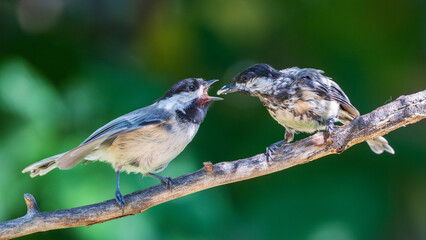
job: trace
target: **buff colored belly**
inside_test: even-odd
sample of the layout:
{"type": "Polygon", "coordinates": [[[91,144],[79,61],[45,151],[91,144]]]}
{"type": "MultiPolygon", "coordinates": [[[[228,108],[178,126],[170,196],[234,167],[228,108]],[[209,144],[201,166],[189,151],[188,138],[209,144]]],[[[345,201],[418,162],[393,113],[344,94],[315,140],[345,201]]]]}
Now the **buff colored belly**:
{"type": "Polygon", "coordinates": [[[123,171],[146,174],[150,172],[153,173],[163,170],[169,162],[182,152],[195,135],[198,129],[198,125],[191,125],[188,127],[175,127],[168,130],[161,126],[156,128],[136,130],[119,136],[115,139],[112,145],[108,147],[101,147],[96,154],[96,160],[110,162],[115,169],[121,168],[121,171],[123,171]]]}
{"type": "Polygon", "coordinates": [[[339,104],[335,102],[329,101],[325,101],[311,102],[303,102],[299,101],[291,106],[293,106],[292,110],[279,108],[274,110],[269,110],[272,117],[281,125],[285,127],[291,128],[297,131],[311,133],[316,131],[325,129],[325,124],[320,123],[337,117],[339,113],[339,104]]]}
{"type": "Polygon", "coordinates": [[[321,129],[317,121],[315,121],[312,119],[307,119],[306,116],[302,115],[296,116],[289,111],[285,110],[278,110],[274,113],[270,111],[269,111],[272,117],[281,125],[285,127],[291,128],[298,131],[310,133],[321,129]]]}

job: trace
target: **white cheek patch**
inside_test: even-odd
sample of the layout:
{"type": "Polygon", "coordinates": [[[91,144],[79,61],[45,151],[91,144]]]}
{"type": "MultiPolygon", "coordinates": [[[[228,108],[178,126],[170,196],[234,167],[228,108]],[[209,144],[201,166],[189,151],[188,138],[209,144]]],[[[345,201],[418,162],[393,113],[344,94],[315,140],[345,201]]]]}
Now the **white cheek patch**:
{"type": "Polygon", "coordinates": [[[159,102],[159,106],[160,108],[164,108],[166,110],[179,110],[183,111],[183,109],[189,105],[193,100],[202,96],[203,94],[203,87],[200,87],[199,89],[194,92],[182,92],[178,94],[176,94],[169,98],[163,100],[159,102]]]}
{"type": "Polygon", "coordinates": [[[246,90],[246,88],[245,84],[240,83],[236,83],[235,85],[237,89],[242,90],[246,90]]]}
{"type": "Polygon", "coordinates": [[[197,91],[197,92],[196,96],[199,97],[201,97],[204,93],[204,88],[205,87],[201,86],[200,87],[197,91]]]}
{"type": "Polygon", "coordinates": [[[246,83],[244,87],[245,90],[252,93],[254,92],[258,92],[264,94],[271,94],[271,93],[273,86],[272,81],[268,79],[263,77],[259,77],[251,80],[246,83]]]}

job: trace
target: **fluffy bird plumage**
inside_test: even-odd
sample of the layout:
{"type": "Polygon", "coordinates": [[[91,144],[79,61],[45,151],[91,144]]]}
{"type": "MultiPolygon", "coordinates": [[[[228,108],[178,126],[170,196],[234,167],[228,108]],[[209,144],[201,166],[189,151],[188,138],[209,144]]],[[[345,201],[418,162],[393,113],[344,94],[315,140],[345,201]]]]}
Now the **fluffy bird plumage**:
{"type": "Polygon", "coordinates": [[[72,168],[84,159],[88,161],[102,161],[110,163],[117,173],[117,183],[116,198],[123,208],[124,200],[118,188],[118,174],[122,171],[138,173],[155,177],[169,184],[167,179],[153,174],[163,170],[191,141],[197,132],[206,115],[207,111],[212,100],[220,100],[220,98],[208,96],[207,91],[209,86],[217,80],[207,82],[198,78],[189,78],[176,83],[159,99],[153,104],[126,114],[113,120],[97,130],[92,134],[77,147],[67,152],[53,156],[33,164],[24,169],[23,172],[30,172],[31,177],[45,174],[55,168],[64,169],[72,168]]]}
{"type": "MultiPolygon", "coordinates": [[[[335,122],[348,123],[360,115],[357,109],[351,104],[349,99],[340,87],[330,78],[323,75],[323,71],[310,68],[299,68],[295,67],[281,70],[277,70],[266,64],[257,64],[248,68],[237,76],[232,84],[223,87],[217,94],[224,94],[232,92],[238,92],[257,97],[267,109],[272,117],[281,125],[285,127],[286,130],[283,142],[287,143],[292,141],[297,131],[311,133],[320,130],[330,130],[335,122]]],[[[368,141],[367,142],[374,153],[380,154],[384,151],[394,154],[394,151],[383,137],[379,137],[368,141]]]]}

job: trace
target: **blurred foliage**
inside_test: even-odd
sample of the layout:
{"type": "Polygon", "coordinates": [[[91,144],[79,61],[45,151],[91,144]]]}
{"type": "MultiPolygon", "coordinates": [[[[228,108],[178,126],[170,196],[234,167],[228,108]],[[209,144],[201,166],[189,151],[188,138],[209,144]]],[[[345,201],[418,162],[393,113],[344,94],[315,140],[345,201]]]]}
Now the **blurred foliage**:
{"type": "MultiPolygon", "coordinates": [[[[211,94],[221,85],[228,83],[236,73],[253,63],[266,62],[278,68],[295,66],[321,68],[341,86],[361,113],[366,113],[401,95],[426,89],[426,3],[421,0],[396,1],[364,0],[333,1],[325,0],[263,0],[144,1],[82,0],[2,0],[0,7],[0,222],[25,215],[24,193],[29,192],[35,196],[43,212],[95,203],[113,198],[116,175],[106,163],[93,163],[66,171],[55,170],[44,176],[33,179],[20,173],[24,167],[38,160],[75,147],[92,132],[110,120],[130,111],[150,104],[164,93],[172,83],[187,77],[220,78],[221,82],[212,89],[211,94]]],[[[93,226],[37,233],[22,239],[215,239],[306,239],[310,240],[401,239],[426,239],[426,126],[425,121],[390,133],[387,138],[396,151],[395,155],[374,155],[365,144],[359,144],[341,154],[266,176],[208,190],[165,203],[141,214],[93,226]]],[[[201,168],[203,161],[221,162],[246,157],[264,151],[266,146],[283,138],[284,131],[268,114],[257,99],[241,95],[228,95],[225,101],[214,104],[194,141],[169,166],[161,175],[175,177],[201,168]]],[[[135,175],[122,174],[122,193],[128,193],[157,184],[156,180],[135,175]]],[[[300,133],[298,139],[308,136],[300,133]]]]}

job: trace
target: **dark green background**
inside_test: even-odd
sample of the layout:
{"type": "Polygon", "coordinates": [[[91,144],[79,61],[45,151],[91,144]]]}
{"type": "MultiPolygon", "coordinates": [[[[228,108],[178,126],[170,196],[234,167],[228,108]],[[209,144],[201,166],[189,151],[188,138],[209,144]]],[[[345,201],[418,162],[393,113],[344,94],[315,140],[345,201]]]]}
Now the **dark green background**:
{"type": "MultiPolygon", "coordinates": [[[[42,212],[90,204],[113,198],[116,177],[111,167],[103,163],[93,163],[66,171],[55,170],[42,177],[31,178],[20,171],[31,163],[75,147],[92,132],[112,119],[133,110],[150,104],[159,97],[176,81],[189,77],[218,78],[222,80],[209,91],[213,94],[222,85],[230,82],[234,75],[253,63],[266,62],[280,69],[295,66],[322,69],[340,85],[361,113],[367,113],[399,96],[424,90],[426,85],[426,2],[421,0],[329,0],[257,1],[227,0],[173,1],[3,0],[0,7],[0,222],[25,215],[23,193],[34,194],[42,212]]],[[[93,226],[37,233],[23,239],[196,239],[306,239],[311,240],[426,239],[426,126],[424,121],[395,131],[386,136],[397,154],[374,155],[365,143],[354,146],[340,155],[327,156],[320,160],[263,177],[211,189],[162,204],[141,214],[93,226]]],[[[264,151],[265,147],[283,138],[284,129],[273,120],[257,99],[235,94],[213,105],[193,142],[169,166],[161,175],[175,177],[200,169],[203,161],[222,162],[247,157],[264,151]]],[[[135,175],[121,174],[121,190],[125,194],[157,184],[156,180],[135,175]]],[[[297,139],[308,136],[300,133],[297,139]]]]}

